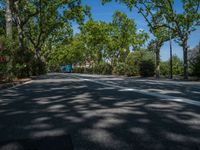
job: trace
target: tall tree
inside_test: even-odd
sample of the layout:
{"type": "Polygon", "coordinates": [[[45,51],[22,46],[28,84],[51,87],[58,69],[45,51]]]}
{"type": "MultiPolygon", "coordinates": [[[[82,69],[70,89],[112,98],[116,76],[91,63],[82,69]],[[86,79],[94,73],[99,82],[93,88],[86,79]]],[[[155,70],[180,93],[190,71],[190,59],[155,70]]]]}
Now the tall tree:
{"type": "Polygon", "coordinates": [[[200,1],[198,0],[183,0],[181,1],[182,3],[183,12],[181,14],[176,12],[174,8],[174,1],[172,0],[167,0],[167,2],[164,6],[163,2],[162,5],[158,7],[164,15],[163,16],[164,19],[173,24],[173,27],[172,27],[167,24],[164,25],[166,26],[175,32],[177,32],[178,37],[177,40],[177,41],[179,44],[183,49],[184,69],[184,79],[188,79],[188,47],[189,49],[188,42],[189,36],[196,28],[196,26],[200,26],[200,12],[199,14],[200,1]]]}
{"type": "Polygon", "coordinates": [[[16,0],[14,1],[13,2],[13,12],[15,21],[17,25],[19,38],[20,48],[24,48],[26,38],[29,38],[28,39],[34,48],[36,54],[38,53],[45,42],[45,41],[57,28],[64,27],[64,24],[73,21],[80,23],[84,20],[86,15],[89,15],[89,8],[88,6],[84,6],[81,4],[81,0],[75,0],[77,1],[72,0],[68,1],[64,0],[54,0],[53,2],[48,0],[29,1],[23,0],[16,0]]]}
{"type": "Polygon", "coordinates": [[[87,23],[82,26],[81,27],[81,37],[85,44],[85,46],[88,51],[88,56],[86,61],[90,62],[93,61],[97,63],[97,64],[101,62],[103,59],[105,52],[106,44],[108,40],[108,36],[109,26],[107,23],[100,21],[98,22],[93,20],[89,20],[87,23]]]}
{"type": "MultiPolygon", "coordinates": [[[[134,0],[130,1],[126,0],[116,0],[116,1],[125,3],[129,8],[133,8],[134,7],[138,9],[139,11],[144,17],[148,23],[152,23],[148,21],[147,16],[154,16],[155,20],[157,20],[157,18],[163,18],[161,19],[165,21],[161,23],[163,24],[158,24],[157,23],[156,28],[165,27],[171,29],[172,32],[177,34],[177,41],[183,49],[184,69],[184,79],[188,79],[188,41],[190,33],[195,30],[195,27],[200,25],[200,12],[199,14],[200,1],[198,0],[180,0],[179,3],[182,4],[182,10],[184,10],[180,13],[177,12],[175,8],[174,1],[175,0],[144,0],[138,1],[134,0]],[[141,13],[145,10],[149,13],[143,14],[141,13]]],[[[107,2],[112,0],[103,0],[103,2],[107,2]]]]}
{"type": "Polygon", "coordinates": [[[6,0],[6,11],[5,15],[6,21],[6,36],[10,39],[12,39],[12,15],[11,4],[11,0],[6,0]]]}
{"type": "Polygon", "coordinates": [[[111,40],[111,44],[110,49],[112,53],[113,51],[113,61],[124,62],[129,53],[131,48],[134,50],[138,50],[146,41],[148,39],[148,35],[143,31],[142,30],[138,31],[135,23],[133,19],[128,18],[127,15],[119,11],[116,11],[113,16],[113,19],[110,25],[111,25],[112,29],[110,34],[111,40]]]}
{"type": "MultiPolygon", "coordinates": [[[[164,43],[165,42],[169,40],[169,35],[168,35],[166,27],[162,26],[162,28],[158,28],[158,25],[160,25],[164,23],[163,20],[160,15],[160,10],[156,9],[151,0],[142,0],[138,1],[134,0],[133,1],[121,0],[116,0],[117,2],[124,3],[127,5],[130,10],[131,10],[134,8],[136,8],[137,9],[139,14],[141,14],[147,23],[148,27],[149,25],[150,32],[154,35],[155,39],[151,41],[150,46],[152,48],[153,48],[156,54],[156,77],[159,78],[160,76],[160,50],[162,46],[164,43]],[[158,13],[159,15],[157,15],[158,13]]],[[[112,1],[113,0],[102,0],[103,2],[104,3],[112,1]]]]}

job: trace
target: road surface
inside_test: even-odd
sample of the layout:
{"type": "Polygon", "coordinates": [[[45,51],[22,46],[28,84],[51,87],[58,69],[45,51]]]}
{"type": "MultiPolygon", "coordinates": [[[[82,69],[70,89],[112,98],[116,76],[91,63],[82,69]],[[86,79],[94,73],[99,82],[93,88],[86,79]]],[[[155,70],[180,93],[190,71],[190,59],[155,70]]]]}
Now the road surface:
{"type": "Polygon", "coordinates": [[[120,77],[91,75],[69,74],[52,73],[38,78],[29,83],[9,89],[0,91],[0,141],[25,138],[31,138],[35,139],[47,136],[55,137],[65,135],[70,135],[75,150],[155,150],[200,150],[200,84],[192,82],[156,81],[144,79],[136,79],[120,77]]]}

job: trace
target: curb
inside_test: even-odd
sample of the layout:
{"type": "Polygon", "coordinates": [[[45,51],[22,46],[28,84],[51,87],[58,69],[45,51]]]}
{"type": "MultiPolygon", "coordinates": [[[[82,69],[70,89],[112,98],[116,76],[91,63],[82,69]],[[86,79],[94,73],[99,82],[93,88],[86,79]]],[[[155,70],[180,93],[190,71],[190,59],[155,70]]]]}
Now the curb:
{"type": "Polygon", "coordinates": [[[31,81],[33,80],[31,79],[27,79],[29,80],[21,81],[17,81],[12,83],[8,83],[0,85],[0,90],[3,90],[11,88],[25,84],[30,82],[31,81]]]}

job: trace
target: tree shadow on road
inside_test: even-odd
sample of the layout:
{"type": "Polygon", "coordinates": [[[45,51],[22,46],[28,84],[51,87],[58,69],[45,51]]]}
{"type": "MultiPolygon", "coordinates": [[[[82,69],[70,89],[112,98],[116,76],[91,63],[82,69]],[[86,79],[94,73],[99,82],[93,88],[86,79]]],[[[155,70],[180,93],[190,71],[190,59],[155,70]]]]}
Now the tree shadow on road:
{"type": "Polygon", "coordinates": [[[111,87],[107,87],[89,82],[76,79],[62,81],[63,78],[68,79],[66,76],[58,75],[53,82],[46,82],[47,78],[44,77],[36,82],[13,89],[7,90],[0,93],[0,141],[16,139],[17,138],[31,138],[35,139],[47,136],[59,136],[67,134],[71,135],[72,141],[75,149],[106,149],[113,150],[120,149],[149,150],[196,150],[200,149],[200,111],[199,107],[168,101],[162,101],[156,98],[128,91],[121,91],[111,87]]]}

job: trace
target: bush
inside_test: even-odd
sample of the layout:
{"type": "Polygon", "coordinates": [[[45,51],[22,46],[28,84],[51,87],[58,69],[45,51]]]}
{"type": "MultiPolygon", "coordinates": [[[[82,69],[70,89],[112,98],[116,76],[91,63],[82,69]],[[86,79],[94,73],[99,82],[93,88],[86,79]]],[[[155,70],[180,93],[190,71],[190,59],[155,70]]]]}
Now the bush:
{"type": "Polygon", "coordinates": [[[192,73],[194,76],[200,77],[200,54],[197,56],[196,57],[192,64],[191,63],[192,73]]]}
{"type": "Polygon", "coordinates": [[[118,63],[113,69],[113,74],[120,75],[125,75],[125,67],[126,67],[125,63],[118,63]]]}
{"type": "Polygon", "coordinates": [[[15,58],[14,54],[13,54],[17,46],[15,45],[18,44],[14,41],[11,41],[7,39],[4,37],[0,37],[0,43],[2,47],[2,49],[0,51],[0,56],[6,58],[7,58],[5,62],[1,62],[0,65],[0,72],[1,78],[4,78],[10,80],[13,78],[14,78],[13,72],[14,68],[13,59],[15,59],[15,58]]]}
{"type": "Polygon", "coordinates": [[[35,58],[35,52],[30,49],[19,49],[16,41],[7,40],[6,38],[2,37],[0,37],[0,41],[3,45],[4,49],[3,51],[0,51],[0,56],[5,56],[8,58],[7,62],[1,63],[0,64],[1,76],[8,78],[9,80],[12,78],[17,77],[19,78],[28,77],[31,75],[37,75],[44,74],[46,71],[46,66],[44,62],[42,60],[35,58]]]}
{"type": "Polygon", "coordinates": [[[110,64],[103,62],[102,62],[98,64],[93,67],[93,73],[96,74],[100,74],[107,75],[112,74],[112,66],[110,64]]]}
{"type": "Polygon", "coordinates": [[[140,67],[140,75],[143,77],[150,77],[154,76],[155,72],[155,66],[154,61],[150,60],[143,60],[142,62],[141,60],[140,67]]]}
{"type": "Polygon", "coordinates": [[[13,63],[12,61],[14,69],[13,70],[14,75],[19,78],[29,77],[29,76],[33,74],[31,72],[33,63],[32,63],[34,59],[34,52],[29,49],[15,49],[13,63]]]}
{"type": "Polygon", "coordinates": [[[170,67],[169,69],[169,63],[167,62],[161,62],[160,65],[160,74],[166,77],[170,76],[169,75],[169,71],[170,67]]]}
{"type": "Polygon", "coordinates": [[[44,62],[40,59],[38,58],[37,58],[33,59],[33,60],[30,67],[31,67],[31,75],[37,76],[38,75],[45,74],[47,70],[46,71],[46,66],[45,62],[44,62]]]}
{"type": "MultiPolygon", "coordinates": [[[[183,75],[183,64],[182,60],[175,55],[172,57],[172,60],[173,64],[172,62],[173,68],[172,68],[173,70],[173,75],[183,75]]],[[[164,75],[165,77],[169,76],[170,72],[170,60],[169,60],[165,62],[161,62],[160,65],[160,69],[161,75],[164,75]]]]}
{"type": "Polygon", "coordinates": [[[128,76],[138,76],[139,74],[139,66],[142,56],[140,51],[137,51],[133,52],[129,53],[129,54],[126,59],[126,61],[125,74],[128,76]]]}
{"type": "Polygon", "coordinates": [[[93,74],[93,68],[91,67],[85,67],[87,68],[83,67],[83,73],[89,74],[93,74]]]}
{"type": "Polygon", "coordinates": [[[192,75],[195,76],[200,77],[200,42],[196,47],[189,51],[189,56],[190,68],[189,68],[191,72],[192,75]]]}
{"type": "Polygon", "coordinates": [[[75,67],[73,70],[74,73],[84,73],[84,69],[85,71],[84,67],[75,67]]]}

